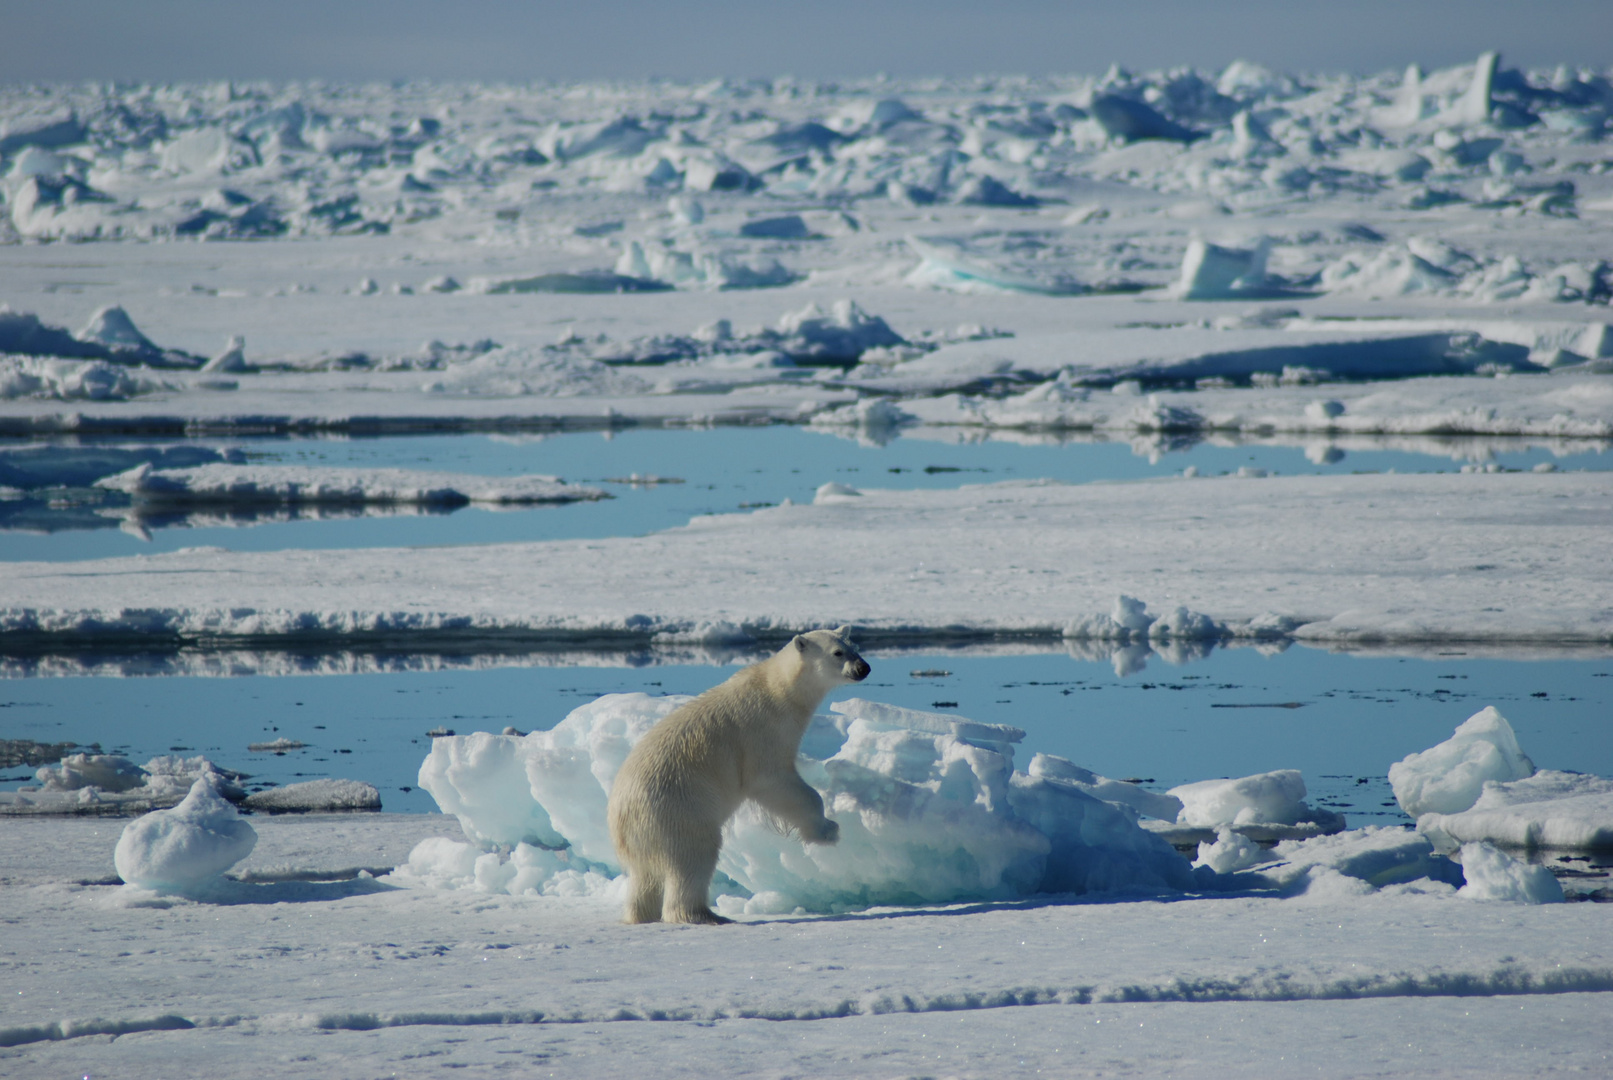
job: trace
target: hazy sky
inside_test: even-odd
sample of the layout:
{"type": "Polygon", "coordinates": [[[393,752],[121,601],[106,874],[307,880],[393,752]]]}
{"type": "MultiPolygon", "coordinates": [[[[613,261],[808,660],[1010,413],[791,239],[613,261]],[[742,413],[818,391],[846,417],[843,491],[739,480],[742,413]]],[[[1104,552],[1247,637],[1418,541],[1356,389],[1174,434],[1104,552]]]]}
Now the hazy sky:
{"type": "Polygon", "coordinates": [[[665,76],[680,78],[793,74],[808,78],[924,74],[1100,72],[1113,62],[1137,69],[1191,64],[1213,71],[1240,57],[1281,69],[1374,72],[1418,62],[1430,68],[1469,60],[1483,49],[1500,48],[1508,65],[1613,65],[1613,0],[1110,0],[1100,3],[1041,0],[817,0],[811,3],[726,0],[387,0],[0,0],[0,82],[106,79],[171,80],[241,78],[555,80],[665,76]]]}

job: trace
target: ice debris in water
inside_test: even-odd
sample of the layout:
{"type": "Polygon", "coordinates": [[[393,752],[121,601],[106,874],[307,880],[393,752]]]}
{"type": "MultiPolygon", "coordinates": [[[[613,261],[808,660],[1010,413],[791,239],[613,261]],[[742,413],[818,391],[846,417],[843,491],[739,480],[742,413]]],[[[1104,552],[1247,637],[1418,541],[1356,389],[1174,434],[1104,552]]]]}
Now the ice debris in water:
{"type": "MultiPolygon", "coordinates": [[[[838,845],[804,847],[749,804],[732,821],[719,865],[718,908],[731,914],[834,910],[880,903],[920,903],[1050,892],[1152,891],[1189,888],[1195,883],[1188,865],[1167,843],[1138,827],[1135,809],[1095,797],[1083,788],[1117,783],[1046,757],[1034,774],[1014,771],[1012,745],[1024,735],[1017,729],[867,702],[839,702],[840,714],[807,739],[828,757],[800,759],[807,782],[824,794],[828,814],[842,826],[838,845]]],[[[420,771],[420,783],[479,845],[515,847],[521,856],[516,871],[500,870],[497,858],[478,869],[482,855],[469,845],[422,844],[395,876],[401,881],[469,882],[489,891],[552,891],[552,882],[521,870],[537,866],[579,875],[571,885],[582,888],[590,871],[597,875],[595,893],[605,892],[605,876],[620,874],[606,828],[605,805],[610,785],[633,742],[686,698],[611,694],[576,710],[552,730],[518,738],[480,733],[436,740],[420,771]],[[542,849],[564,849],[563,860],[538,855],[542,849]]]]}
{"type": "Polygon", "coordinates": [[[194,783],[185,799],[175,807],[146,814],[126,826],[115,848],[114,861],[119,876],[128,884],[159,891],[184,892],[213,881],[252,852],[258,838],[254,829],[218,792],[209,776],[201,776],[194,783]]]}
{"type": "Polygon", "coordinates": [[[1491,705],[1472,716],[1457,728],[1451,738],[1424,751],[1412,754],[1390,766],[1388,776],[1395,798],[1406,813],[1416,819],[1427,813],[1454,814],[1471,808],[1479,798],[1486,781],[1511,781],[1529,777],[1535,770],[1532,762],[1523,752],[1507,719],[1491,705]]]}

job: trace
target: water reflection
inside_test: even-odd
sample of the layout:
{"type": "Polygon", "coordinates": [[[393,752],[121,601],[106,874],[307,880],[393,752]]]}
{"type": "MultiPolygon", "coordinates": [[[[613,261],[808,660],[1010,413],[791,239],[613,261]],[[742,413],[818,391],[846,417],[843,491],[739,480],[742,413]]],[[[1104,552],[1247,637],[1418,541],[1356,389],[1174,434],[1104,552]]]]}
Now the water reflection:
{"type": "Polygon", "coordinates": [[[857,440],[855,431],[775,425],[751,428],[645,429],[540,436],[463,434],[328,439],[273,438],[123,441],[69,440],[0,447],[0,560],[66,560],[170,550],[203,543],[244,550],[435,545],[636,535],[685,524],[692,516],[809,499],[827,481],[886,488],[940,487],[1032,477],[1075,483],[1157,477],[1191,468],[1206,476],[1252,468],[1278,474],[1368,471],[1440,471],[1455,467],[1604,469],[1613,464],[1608,441],[1461,436],[1324,436],[1151,433],[1120,441],[1090,432],[907,427],[887,440],[857,440]],[[480,505],[451,513],[442,506],[217,506],[162,509],[132,505],[127,495],[94,487],[95,481],[143,465],[177,469],[211,461],[247,462],[315,468],[406,468],[502,476],[542,473],[604,488],[619,497],[597,503],[525,507],[487,514],[480,505]],[[634,476],[678,477],[688,482],[668,486],[635,483],[634,476]]]}

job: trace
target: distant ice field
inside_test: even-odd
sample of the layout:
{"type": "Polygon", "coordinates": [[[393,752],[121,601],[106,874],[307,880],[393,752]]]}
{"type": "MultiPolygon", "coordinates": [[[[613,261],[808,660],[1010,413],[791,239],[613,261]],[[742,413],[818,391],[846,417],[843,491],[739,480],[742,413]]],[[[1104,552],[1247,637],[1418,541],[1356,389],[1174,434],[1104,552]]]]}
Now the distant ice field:
{"type": "MultiPolygon", "coordinates": [[[[1613,656],[1560,654],[1550,659],[1509,658],[1455,647],[1423,658],[1335,653],[1295,645],[1278,653],[1206,647],[1161,655],[1133,649],[1125,658],[1058,652],[870,652],[872,679],[830,698],[854,696],[1024,728],[1023,757],[1040,751],[1067,758],[1104,775],[1140,779],[1154,790],[1203,779],[1288,768],[1301,769],[1313,804],[1345,814],[1351,826],[1408,823],[1391,796],[1385,775],[1389,764],[1446,738],[1457,724],[1488,704],[1502,710],[1538,767],[1613,775],[1613,656]]],[[[141,763],[158,754],[203,754],[219,766],[252,774],[250,785],[338,777],[374,783],[388,811],[436,812],[436,803],[415,785],[433,731],[545,730],[600,693],[697,693],[725,679],[738,663],[657,663],[654,654],[579,657],[282,656],[278,667],[241,653],[233,670],[328,671],[344,667],[352,674],[121,677],[110,674],[0,679],[0,737],[95,744],[141,763]],[[278,738],[307,744],[282,755],[246,749],[278,738]]],[[[99,655],[74,668],[66,657],[8,661],[8,674],[162,671],[162,658],[99,655]]],[[[0,789],[11,790],[33,778],[31,769],[0,771],[0,789]]],[[[836,747],[804,746],[813,756],[829,756],[836,747]]],[[[219,654],[216,670],[231,671],[231,654],[219,654]]]]}
{"type": "MultiPolygon", "coordinates": [[[[73,560],[159,552],[206,544],[241,551],[450,545],[639,535],[686,524],[693,516],[810,500],[825,481],[891,489],[940,488],[1010,479],[1047,478],[1069,483],[1142,479],[1195,469],[1206,477],[1251,468],[1282,475],[1369,472],[1450,472],[1468,468],[1595,470],[1613,469],[1613,456],[1598,441],[1457,437],[1354,438],[1307,446],[1281,440],[1142,436],[1130,441],[1015,433],[992,437],[940,428],[909,428],[889,433],[885,442],[795,424],[697,429],[630,428],[622,431],[526,435],[453,434],[346,438],[198,439],[186,445],[220,451],[239,450],[248,462],[318,468],[395,468],[499,476],[546,474],[601,488],[614,498],[561,505],[451,508],[404,506],[260,508],[131,514],[125,497],[106,492],[26,490],[0,501],[0,561],[73,560]],[[677,480],[682,483],[624,483],[635,476],[677,480]]],[[[175,445],[172,440],[107,439],[49,443],[63,457],[107,447],[158,449],[175,445]]],[[[22,444],[0,445],[0,463],[22,444]]]]}

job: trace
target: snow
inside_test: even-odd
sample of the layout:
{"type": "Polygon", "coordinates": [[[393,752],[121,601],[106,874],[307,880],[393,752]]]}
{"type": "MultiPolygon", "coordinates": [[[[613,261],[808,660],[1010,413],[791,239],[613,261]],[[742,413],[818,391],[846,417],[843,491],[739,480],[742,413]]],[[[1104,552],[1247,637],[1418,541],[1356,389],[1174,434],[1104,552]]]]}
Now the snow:
{"type": "MultiPolygon", "coordinates": [[[[120,755],[76,753],[36,770],[37,784],[23,787],[15,792],[0,792],[0,816],[123,815],[175,807],[205,781],[209,792],[253,810],[275,813],[304,813],[314,811],[378,810],[381,805],[378,790],[367,782],[342,779],[322,779],[248,792],[240,784],[247,776],[219,768],[204,756],[161,755],[140,766],[120,755]]],[[[302,745],[278,740],[252,747],[268,751],[302,745]]]]}
{"type": "MultiPolygon", "coordinates": [[[[1410,882],[1439,883],[1456,886],[1464,880],[1462,868],[1436,852],[1427,838],[1396,827],[1369,827],[1332,835],[1278,842],[1256,870],[1260,877],[1286,890],[1307,893],[1320,882],[1324,890],[1336,874],[1378,889],[1410,882]]],[[[1355,886],[1352,891],[1368,891],[1355,886]]]]}
{"type": "Polygon", "coordinates": [[[688,526],[642,537],[467,546],[446,557],[440,549],[244,552],[201,550],[61,565],[14,563],[0,582],[0,625],[18,638],[110,634],[306,641],[382,631],[427,642],[474,631],[558,642],[581,638],[642,643],[720,623],[760,641],[823,625],[855,624],[866,638],[1017,634],[1113,641],[1117,591],[1145,604],[1149,640],[1262,639],[1373,643],[1607,641],[1610,570],[1603,538],[1613,526],[1613,482],[1606,473],[1555,473],[1183,478],[1091,485],[1011,482],[946,490],[863,491],[861,496],[694,519],[688,526]],[[1533,570],[1549,557],[1550,575],[1533,570]]]}
{"type": "Polygon", "coordinates": [[[174,807],[146,814],[125,826],[116,846],[114,860],[119,876],[130,885],[151,890],[181,892],[203,886],[248,856],[257,842],[257,833],[232,804],[221,797],[208,777],[197,778],[184,800],[174,807]]]}
{"type": "Polygon", "coordinates": [[[1414,753],[1389,767],[1389,778],[1397,802],[1414,819],[1428,813],[1454,814],[1469,809],[1479,798],[1487,781],[1511,781],[1530,776],[1535,770],[1532,762],[1522,751],[1509,722],[1491,705],[1460,724],[1450,739],[1424,751],[1414,753]]]}

